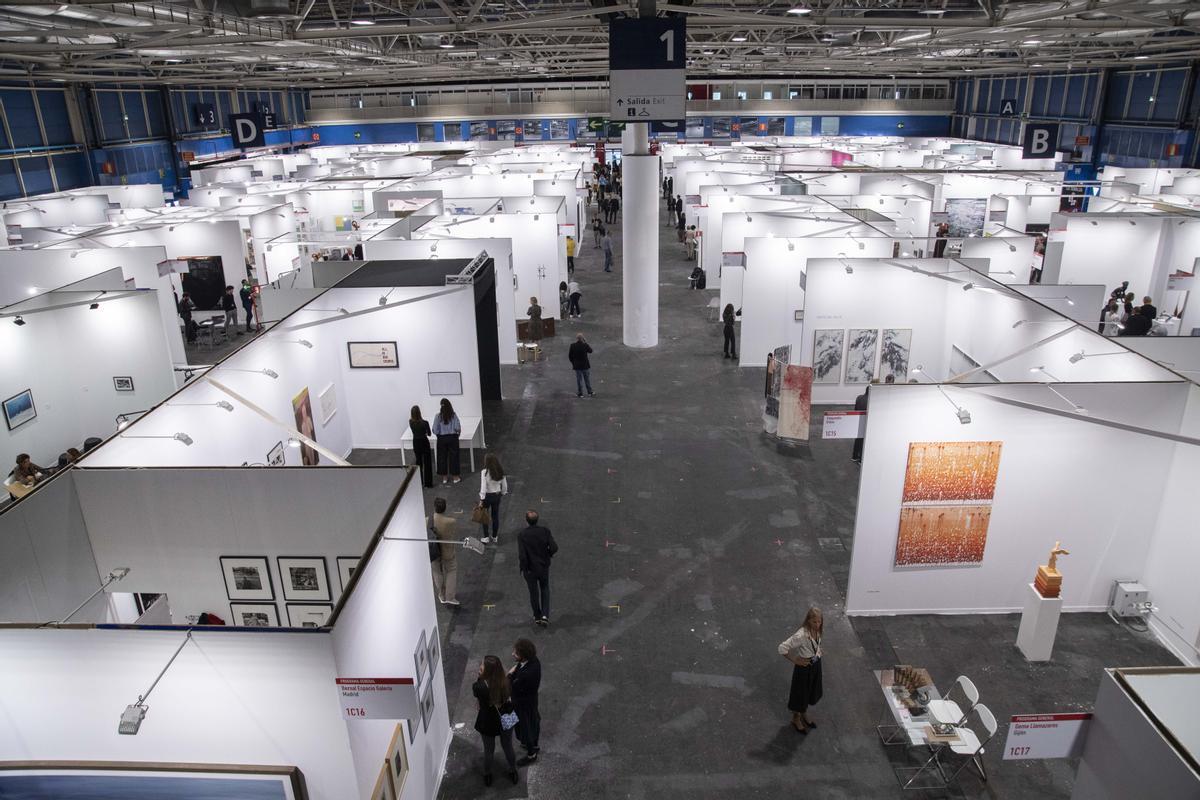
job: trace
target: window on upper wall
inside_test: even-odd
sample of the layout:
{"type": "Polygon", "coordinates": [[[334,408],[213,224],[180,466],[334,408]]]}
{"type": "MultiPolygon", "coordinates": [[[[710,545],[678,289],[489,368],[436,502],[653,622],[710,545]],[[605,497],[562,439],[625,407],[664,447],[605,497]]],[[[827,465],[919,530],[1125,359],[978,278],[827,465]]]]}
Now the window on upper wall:
{"type": "Polygon", "coordinates": [[[550,120],[550,139],[567,139],[569,136],[569,127],[568,120],[561,119],[550,120]]]}
{"type": "Polygon", "coordinates": [[[542,137],[542,124],[541,120],[526,120],[523,124],[523,136],[525,140],[540,140],[542,137]]]}
{"type": "Polygon", "coordinates": [[[770,90],[764,90],[762,98],[764,100],[773,100],[773,92],[770,90]]]}
{"type": "Polygon", "coordinates": [[[794,135],[799,136],[807,136],[812,135],[813,122],[812,117],[794,117],[794,135]]]}
{"type": "Polygon", "coordinates": [[[741,100],[748,100],[748,92],[744,90],[736,90],[736,99],[741,100]]]}
{"type": "Polygon", "coordinates": [[[419,142],[431,142],[436,141],[436,135],[434,123],[417,123],[417,137],[419,142]]]}
{"type": "Polygon", "coordinates": [[[716,100],[722,100],[722,95],[720,90],[714,90],[711,94],[711,99],[716,100]]]}
{"type": "Polygon", "coordinates": [[[821,117],[821,134],[826,136],[831,135],[839,135],[840,127],[840,117],[821,117]]]}

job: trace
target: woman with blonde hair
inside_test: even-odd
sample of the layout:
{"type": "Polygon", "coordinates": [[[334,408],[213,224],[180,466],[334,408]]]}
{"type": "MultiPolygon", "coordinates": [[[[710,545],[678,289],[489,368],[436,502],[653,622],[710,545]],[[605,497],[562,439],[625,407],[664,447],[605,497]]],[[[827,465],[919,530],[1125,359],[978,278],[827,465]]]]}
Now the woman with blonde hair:
{"type": "Polygon", "coordinates": [[[778,646],[778,652],[794,664],[788,706],[792,714],[791,724],[800,733],[807,734],[809,729],[818,727],[807,717],[807,709],[821,700],[823,694],[821,665],[822,655],[821,642],[823,631],[823,619],[821,609],[810,607],[799,630],[778,646]]]}
{"type": "Polygon", "coordinates": [[[489,538],[487,525],[481,525],[481,541],[485,543],[498,543],[499,513],[501,496],[508,493],[507,477],[496,454],[489,451],[484,458],[484,465],[480,474],[479,507],[488,511],[490,515],[491,534],[489,538]]]}
{"type": "Polygon", "coordinates": [[[492,768],[496,739],[499,739],[509,767],[508,774],[514,785],[519,782],[515,753],[512,742],[515,711],[512,703],[510,681],[499,658],[493,655],[486,655],[480,665],[478,680],[473,684],[472,692],[478,703],[479,709],[474,727],[481,735],[484,753],[484,784],[491,787],[493,781],[492,768]]]}

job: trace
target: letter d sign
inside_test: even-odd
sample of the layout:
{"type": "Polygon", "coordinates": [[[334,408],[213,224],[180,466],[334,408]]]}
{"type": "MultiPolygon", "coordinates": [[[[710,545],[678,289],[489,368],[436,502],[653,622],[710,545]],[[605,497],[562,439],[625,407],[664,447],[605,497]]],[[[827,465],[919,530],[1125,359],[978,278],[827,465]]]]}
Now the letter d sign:
{"type": "Polygon", "coordinates": [[[1059,124],[1026,124],[1022,144],[1023,158],[1030,159],[1036,159],[1053,158],[1056,152],[1059,135],[1059,124]]]}
{"type": "Polygon", "coordinates": [[[262,114],[250,113],[248,114],[230,115],[231,131],[234,145],[242,149],[265,146],[264,131],[266,127],[262,114]]]}

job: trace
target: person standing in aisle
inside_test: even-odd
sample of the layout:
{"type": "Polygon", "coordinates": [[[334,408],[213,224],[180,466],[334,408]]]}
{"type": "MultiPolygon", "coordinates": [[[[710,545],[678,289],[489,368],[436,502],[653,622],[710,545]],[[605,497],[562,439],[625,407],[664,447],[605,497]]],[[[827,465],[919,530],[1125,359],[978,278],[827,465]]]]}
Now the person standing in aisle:
{"type": "Polygon", "coordinates": [[[592,219],[592,228],[594,236],[594,249],[599,249],[604,229],[599,213],[592,219]]]}
{"type": "Polygon", "coordinates": [[[475,730],[480,733],[483,745],[484,784],[491,787],[493,780],[492,769],[496,740],[499,738],[509,769],[508,776],[514,785],[520,781],[516,766],[516,758],[512,743],[512,729],[504,727],[503,717],[513,713],[510,682],[499,658],[493,655],[486,655],[479,667],[479,677],[472,687],[472,692],[478,703],[479,708],[474,726],[475,730]]]}
{"type": "Polygon", "coordinates": [[[191,299],[189,293],[184,292],[178,302],[177,307],[178,314],[184,322],[186,341],[189,343],[195,343],[197,336],[197,324],[194,322],[192,313],[195,308],[195,304],[191,299]]]}
{"type": "Polygon", "coordinates": [[[431,430],[428,422],[423,419],[421,411],[417,404],[411,407],[409,425],[412,434],[414,458],[420,469],[422,484],[425,488],[432,488],[434,484],[433,475],[432,449],[429,440],[431,430]]]}
{"type": "MultiPolygon", "coordinates": [[[[441,543],[432,546],[437,547],[437,557],[431,564],[433,583],[437,599],[443,604],[456,607],[460,605],[456,598],[457,571],[456,558],[458,545],[441,543]]],[[[435,539],[446,541],[457,541],[457,521],[455,517],[446,513],[447,505],[445,498],[437,497],[434,501],[434,514],[429,523],[429,527],[435,539]]]]}
{"type": "Polygon", "coordinates": [[[740,311],[735,312],[733,304],[727,304],[724,309],[722,314],[724,341],[724,358],[737,359],[735,329],[736,317],[740,315],[740,311]]]}
{"type": "Polygon", "coordinates": [[[581,317],[581,310],[580,306],[581,292],[579,284],[573,280],[568,283],[567,289],[568,299],[567,315],[576,318],[581,317]]]}
{"type": "Polygon", "coordinates": [[[550,563],[558,548],[549,529],[539,525],[539,514],[532,509],[526,512],[527,528],[518,534],[519,563],[520,571],[528,586],[532,611],[535,623],[545,628],[549,623],[550,598],[549,581],[550,563]]]}
{"type": "Polygon", "coordinates": [[[432,430],[436,437],[437,459],[437,474],[441,476],[443,486],[447,483],[448,474],[456,485],[460,480],[460,445],[461,423],[448,399],[441,398],[439,412],[435,417],[432,430]]]}
{"type": "Polygon", "coordinates": [[[808,718],[807,713],[809,707],[819,702],[823,694],[821,661],[823,656],[821,645],[823,630],[822,613],[817,607],[810,607],[800,629],[778,646],[778,652],[794,664],[788,706],[792,714],[791,724],[799,732],[807,735],[809,729],[814,729],[818,726],[808,718]]]}
{"type": "MultiPolygon", "coordinates": [[[[863,451],[864,441],[864,437],[856,437],[854,443],[852,450],[852,461],[861,464],[863,451]]],[[[864,389],[863,393],[857,396],[854,403],[854,410],[865,412],[868,410],[868,398],[869,386],[864,389]]],[[[864,426],[859,429],[864,430],[864,426]]]]}
{"type": "Polygon", "coordinates": [[[667,179],[667,186],[666,188],[668,197],[674,196],[673,187],[673,177],[669,176],[667,179]]]}
{"type": "Polygon", "coordinates": [[[237,315],[237,306],[234,297],[234,287],[230,285],[225,287],[224,293],[221,298],[221,308],[225,315],[223,330],[226,340],[230,340],[230,335],[229,331],[231,322],[236,333],[238,328],[237,315]]]}
{"type": "Polygon", "coordinates": [[[696,251],[696,230],[695,225],[689,226],[685,234],[684,242],[687,260],[694,260],[696,251]]]}
{"type": "Polygon", "coordinates": [[[520,638],[514,644],[512,654],[516,662],[509,672],[513,702],[518,718],[515,735],[527,753],[517,761],[518,766],[527,766],[537,760],[539,750],[540,716],[538,705],[538,694],[541,678],[541,666],[534,643],[526,638],[520,638]]]}
{"type": "Polygon", "coordinates": [[[531,341],[538,342],[543,338],[544,330],[541,307],[538,302],[536,297],[530,297],[530,306],[527,310],[527,315],[529,318],[529,336],[531,341]]]}
{"type": "Polygon", "coordinates": [[[575,254],[577,245],[575,239],[568,235],[566,238],[566,253],[567,259],[568,275],[573,275],[575,268],[575,254]]]}
{"type": "Polygon", "coordinates": [[[576,375],[577,383],[577,397],[582,398],[584,386],[586,385],[588,397],[594,396],[590,380],[590,361],[588,357],[593,351],[589,344],[585,340],[583,334],[578,333],[575,342],[570,345],[568,354],[569,360],[576,375]]]}
{"type": "Polygon", "coordinates": [[[943,258],[947,246],[950,227],[948,223],[944,222],[939,224],[935,234],[936,239],[934,249],[933,257],[938,258],[943,258]]]}
{"type": "Polygon", "coordinates": [[[251,333],[254,317],[254,290],[249,279],[243,279],[241,288],[239,292],[242,307],[246,315],[246,332],[251,333]]]}
{"type": "Polygon", "coordinates": [[[491,525],[491,533],[489,538],[487,526],[482,526],[481,539],[484,543],[498,543],[499,515],[501,497],[508,492],[508,485],[506,476],[498,458],[495,454],[488,452],[484,459],[484,465],[480,475],[479,506],[489,512],[491,525]]]}
{"type": "MultiPolygon", "coordinates": [[[[662,186],[661,186],[664,199],[671,196],[668,186],[668,181],[665,176],[662,180],[662,186]]],[[[660,162],[660,170],[661,168],[661,160],[660,162]]]]}
{"type": "Polygon", "coordinates": [[[613,256],[613,244],[609,232],[605,229],[601,240],[601,244],[605,259],[604,272],[612,272],[613,256]]]}
{"type": "Polygon", "coordinates": [[[672,226],[675,216],[675,203],[674,196],[669,196],[666,198],[667,212],[664,223],[668,227],[672,226]]]}
{"type": "Polygon", "coordinates": [[[682,244],[685,238],[685,224],[686,220],[684,211],[682,209],[682,202],[677,205],[677,218],[676,229],[678,242],[682,244]]]}
{"type": "Polygon", "coordinates": [[[614,194],[610,201],[610,214],[611,218],[610,223],[615,225],[619,220],[620,201],[619,196],[620,195],[614,194]]]}

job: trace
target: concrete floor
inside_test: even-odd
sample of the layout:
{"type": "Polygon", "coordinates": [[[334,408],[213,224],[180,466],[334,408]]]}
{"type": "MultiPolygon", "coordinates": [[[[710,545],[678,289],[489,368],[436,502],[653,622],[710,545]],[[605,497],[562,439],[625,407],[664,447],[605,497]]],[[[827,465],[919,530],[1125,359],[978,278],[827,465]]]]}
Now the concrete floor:
{"type": "MultiPolygon", "coordinates": [[[[761,433],[762,369],[742,370],[721,357],[721,325],[709,321],[706,303],[717,293],[688,291],[683,248],[665,226],[660,241],[660,346],[637,352],[621,344],[621,263],[607,276],[589,235],[577,260],[584,317],[561,325],[558,338],[543,342],[546,360],[504,369],[505,403],[485,410],[487,438],[510,474],[511,495],[502,504],[503,540],[484,556],[460,556],[460,611],[439,610],[452,725],[457,725],[440,797],[450,800],[473,798],[847,798],[901,797],[892,766],[917,762],[918,753],[882,746],[874,729],[886,711],[871,670],[904,663],[926,666],[944,689],[960,674],[969,674],[996,715],[1090,709],[1102,667],[1176,663],[1153,639],[1119,628],[1100,614],[1065,615],[1051,664],[1028,665],[1015,648],[1016,615],[848,618],[842,613],[859,477],[847,442],[815,440],[802,454],[779,448],[761,433]],[[483,787],[471,684],[482,656],[495,653],[510,665],[511,645],[521,635],[535,640],[542,660],[542,756],[513,787],[499,770],[492,789],[483,787]],[[791,730],[786,706],[791,668],[775,649],[797,627],[810,604],[825,609],[825,699],[810,714],[821,726],[805,737],[791,730]],[[551,573],[552,625],[545,631],[532,626],[525,585],[518,573],[515,540],[526,508],[537,508],[561,545],[551,573]],[[577,399],[565,349],[578,331],[593,345],[594,399],[577,399]]],[[[917,796],[1068,798],[1076,764],[1068,761],[1001,762],[1004,725],[986,755],[989,783],[967,770],[954,790],[917,796]]],[[[457,486],[427,490],[427,506],[440,493],[453,510],[469,514],[479,479],[472,475],[457,486]]],[[[390,463],[394,453],[356,453],[355,463],[390,463]]]]}

